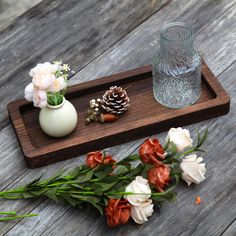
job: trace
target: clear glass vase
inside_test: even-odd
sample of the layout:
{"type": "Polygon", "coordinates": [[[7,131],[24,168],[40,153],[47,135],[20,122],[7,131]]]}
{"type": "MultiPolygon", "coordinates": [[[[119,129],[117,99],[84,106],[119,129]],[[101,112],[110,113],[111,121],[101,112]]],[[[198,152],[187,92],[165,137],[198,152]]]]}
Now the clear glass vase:
{"type": "Polygon", "coordinates": [[[193,49],[193,37],[192,28],[187,24],[180,22],[173,22],[162,27],[160,35],[160,48],[153,60],[152,66],[153,70],[153,91],[155,99],[162,105],[172,108],[181,108],[195,103],[200,96],[201,90],[201,56],[193,49]]]}

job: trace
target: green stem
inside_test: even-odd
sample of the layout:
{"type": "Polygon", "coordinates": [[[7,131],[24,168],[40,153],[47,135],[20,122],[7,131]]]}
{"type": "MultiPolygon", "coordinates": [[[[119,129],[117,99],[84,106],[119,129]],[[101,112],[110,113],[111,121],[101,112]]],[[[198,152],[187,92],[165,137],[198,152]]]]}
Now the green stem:
{"type": "Polygon", "coordinates": [[[195,147],[187,151],[175,156],[175,158],[180,158],[181,157],[189,154],[196,151],[196,148],[195,147]]]}
{"type": "Polygon", "coordinates": [[[38,214],[25,214],[26,215],[11,216],[13,217],[0,218],[0,222],[8,221],[12,220],[25,218],[30,217],[38,216],[38,214]]]}
{"type": "Polygon", "coordinates": [[[10,212],[0,212],[0,215],[14,215],[18,214],[14,211],[10,212]]]}

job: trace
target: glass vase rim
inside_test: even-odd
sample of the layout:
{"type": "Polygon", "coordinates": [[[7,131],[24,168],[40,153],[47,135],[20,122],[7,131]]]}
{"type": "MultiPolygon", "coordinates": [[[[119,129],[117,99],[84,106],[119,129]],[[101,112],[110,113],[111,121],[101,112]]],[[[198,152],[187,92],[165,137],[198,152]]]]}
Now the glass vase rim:
{"type": "Polygon", "coordinates": [[[65,101],[66,100],[64,96],[63,99],[61,103],[57,105],[49,105],[47,102],[47,107],[53,109],[57,109],[63,106],[65,102],[65,101]]]}
{"type": "Polygon", "coordinates": [[[178,43],[179,42],[183,42],[189,40],[193,38],[193,30],[191,25],[185,22],[177,21],[175,22],[170,22],[162,26],[160,32],[160,38],[170,42],[174,42],[178,43]],[[164,31],[169,28],[174,26],[181,26],[186,28],[189,32],[188,37],[187,37],[183,39],[177,39],[169,38],[164,35],[164,31]]]}

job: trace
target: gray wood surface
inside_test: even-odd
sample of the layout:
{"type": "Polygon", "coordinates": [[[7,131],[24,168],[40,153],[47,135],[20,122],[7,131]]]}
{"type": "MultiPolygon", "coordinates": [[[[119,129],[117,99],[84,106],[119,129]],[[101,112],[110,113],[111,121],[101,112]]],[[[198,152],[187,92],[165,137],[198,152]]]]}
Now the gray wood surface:
{"type": "MultiPolygon", "coordinates": [[[[150,63],[158,41],[158,33],[162,25],[170,21],[177,20],[187,21],[191,23],[196,33],[196,48],[202,51],[205,59],[231,96],[231,110],[228,115],[186,127],[192,131],[207,126],[209,130],[209,138],[205,147],[207,154],[205,158],[207,166],[207,180],[200,185],[187,188],[184,183],[179,187],[177,201],[173,203],[165,203],[161,209],[156,211],[145,225],[139,226],[133,223],[112,230],[107,228],[105,218],[101,217],[93,208],[74,209],[69,206],[58,206],[45,198],[32,201],[1,201],[1,210],[16,210],[21,213],[26,212],[39,212],[39,217],[1,224],[0,235],[201,235],[235,235],[236,211],[236,150],[235,146],[236,102],[236,82],[235,78],[236,70],[236,30],[236,1],[215,1],[173,0],[160,9],[160,1],[117,1],[62,1],[45,1],[20,18],[11,26],[0,33],[0,48],[2,77],[0,79],[1,92],[0,117],[0,168],[0,189],[12,188],[43,174],[46,178],[55,171],[62,168],[70,168],[83,162],[84,158],[80,157],[36,170],[26,168],[15,136],[6,114],[6,107],[7,102],[23,95],[23,88],[29,79],[27,72],[32,65],[43,60],[52,60],[58,57],[71,64],[77,73],[71,78],[71,83],[79,83],[83,81],[94,79],[100,76],[132,68],[150,63]],[[203,204],[196,206],[193,201],[198,194],[203,198],[203,204]],[[48,27],[45,22],[50,25],[56,18],[60,21],[56,23],[56,28],[48,27]],[[56,32],[63,21],[62,35],[56,32]],[[78,29],[72,28],[73,24],[79,24],[78,29]],[[93,37],[93,29],[97,32],[98,36],[93,37]],[[97,19],[107,19],[102,21],[97,19]]],[[[121,158],[135,151],[144,139],[110,148],[106,150],[117,158],[121,158]]],[[[162,133],[157,135],[162,141],[167,133],[162,133]]]]}

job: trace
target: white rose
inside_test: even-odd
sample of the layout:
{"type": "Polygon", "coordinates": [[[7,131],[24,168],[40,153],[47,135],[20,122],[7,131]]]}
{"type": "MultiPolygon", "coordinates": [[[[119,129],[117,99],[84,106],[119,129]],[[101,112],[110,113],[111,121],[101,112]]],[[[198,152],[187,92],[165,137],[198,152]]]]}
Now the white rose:
{"type": "Polygon", "coordinates": [[[52,86],[56,78],[55,73],[57,71],[58,65],[52,64],[48,62],[44,62],[46,63],[40,63],[30,71],[29,75],[33,77],[32,81],[35,87],[40,90],[46,90],[51,86],[52,86]]]}
{"type": "Polygon", "coordinates": [[[145,179],[141,176],[138,176],[126,187],[125,192],[140,193],[145,193],[142,195],[135,194],[133,195],[125,195],[124,198],[126,198],[129,202],[131,205],[138,206],[145,202],[150,198],[151,194],[151,190],[147,179],[145,179]]]}
{"type": "Polygon", "coordinates": [[[192,183],[198,184],[204,180],[205,178],[205,171],[206,173],[205,163],[200,163],[204,160],[203,159],[202,157],[197,157],[197,155],[195,154],[191,154],[193,155],[186,156],[182,161],[180,165],[181,170],[183,171],[182,174],[182,179],[186,181],[188,185],[188,186],[192,183]]]}
{"type": "Polygon", "coordinates": [[[183,129],[180,127],[178,128],[172,128],[170,129],[166,138],[166,142],[167,141],[173,142],[176,146],[177,150],[177,152],[182,152],[184,149],[192,147],[193,145],[192,146],[193,141],[190,137],[190,133],[187,129],[183,129]]]}
{"type": "Polygon", "coordinates": [[[138,206],[132,206],[131,209],[131,216],[136,223],[138,224],[142,224],[148,221],[147,217],[151,216],[153,212],[153,207],[152,200],[150,199],[145,202],[142,203],[138,206]]]}
{"type": "Polygon", "coordinates": [[[27,101],[33,101],[34,88],[33,83],[28,84],[25,88],[25,92],[24,90],[25,95],[24,96],[27,101]]]}

